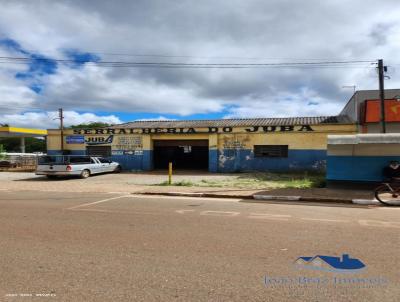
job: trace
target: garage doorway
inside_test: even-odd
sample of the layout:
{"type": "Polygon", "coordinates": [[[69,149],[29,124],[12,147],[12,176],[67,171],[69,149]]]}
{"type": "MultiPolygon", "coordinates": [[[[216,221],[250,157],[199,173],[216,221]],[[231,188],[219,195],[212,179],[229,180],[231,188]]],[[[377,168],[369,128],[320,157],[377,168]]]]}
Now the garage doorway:
{"type": "Polygon", "coordinates": [[[208,155],[209,149],[208,144],[208,140],[153,140],[154,152],[153,151],[154,160],[154,169],[168,169],[168,162],[172,162],[174,169],[199,170],[208,170],[208,155]]]}
{"type": "Polygon", "coordinates": [[[104,157],[106,158],[111,157],[111,146],[87,146],[86,151],[87,151],[87,155],[92,156],[100,157],[104,157]]]}

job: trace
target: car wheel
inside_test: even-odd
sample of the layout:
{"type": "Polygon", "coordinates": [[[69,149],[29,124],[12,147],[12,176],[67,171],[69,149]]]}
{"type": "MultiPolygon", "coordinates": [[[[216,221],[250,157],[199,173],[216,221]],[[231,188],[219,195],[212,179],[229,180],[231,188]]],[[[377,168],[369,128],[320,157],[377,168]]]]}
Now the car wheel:
{"type": "Polygon", "coordinates": [[[80,175],[80,178],[85,179],[89,177],[90,175],[90,171],[86,169],[82,171],[80,175]]]}
{"type": "Polygon", "coordinates": [[[122,169],[120,165],[119,165],[115,168],[114,173],[120,173],[122,169]]]}

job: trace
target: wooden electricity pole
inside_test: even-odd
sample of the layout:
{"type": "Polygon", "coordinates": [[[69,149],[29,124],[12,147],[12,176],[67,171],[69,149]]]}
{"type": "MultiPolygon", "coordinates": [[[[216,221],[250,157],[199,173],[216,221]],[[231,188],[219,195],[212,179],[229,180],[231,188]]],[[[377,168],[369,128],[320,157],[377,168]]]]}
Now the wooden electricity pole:
{"type": "Polygon", "coordinates": [[[386,127],[385,108],[385,101],[384,82],[384,73],[386,68],[387,67],[383,65],[383,60],[379,58],[378,63],[379,85],[380,105],[381,112],[380,113],[381,127],[382,133],[386,133],[386,127]]]}
{"type": "Polygon", "coordinates": [[[64,153],[64,132],[63,134],[64,130],[63,120],[64,118],[63,114],[63,110],[61,107],[59,110],[60,127],[61,144],[61,148],[62,156],[64,153]]]}

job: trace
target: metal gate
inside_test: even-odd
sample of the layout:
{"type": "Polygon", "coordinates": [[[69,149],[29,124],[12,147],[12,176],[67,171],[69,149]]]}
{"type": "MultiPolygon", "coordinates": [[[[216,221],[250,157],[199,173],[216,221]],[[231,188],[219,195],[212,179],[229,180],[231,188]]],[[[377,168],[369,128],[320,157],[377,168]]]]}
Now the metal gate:
{"type": "Polygon", "coordinates": [[[208,160],[209,153],[208,140],[154,140],[153,143],[154,147],[153,154],[153,163],[155,169],[167,169],[169,162],[172,162],[175,169],[181,169],[208,170],[208,160]]]}

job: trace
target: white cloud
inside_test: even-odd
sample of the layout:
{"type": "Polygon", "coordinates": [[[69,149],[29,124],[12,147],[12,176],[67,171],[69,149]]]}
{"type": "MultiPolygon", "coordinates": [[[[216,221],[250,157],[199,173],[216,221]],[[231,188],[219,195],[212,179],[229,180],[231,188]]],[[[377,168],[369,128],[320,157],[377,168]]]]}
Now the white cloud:
{"type": "MultiPolygon", "coordinates": [[[[51,112],[28,112],[20,114],[5,114],[0,115],[0,123],[4,124],[8,124],[11,126],[34,128],[46,129],[55,128],[59,128],[58,111],[53,111],[51,112]]],[[[96,115],[92,113],[80,113],[72,111],[64,111],[64,125],[67,127],[73,125],[84,123],[97,122],[103,122],[113,124],[118,124],[123,122],[119,118],[114,115],[100,116],[96,115]]]]}
{"type": "Polygon", "coordinates": [[[67,105],[63,107],[74,109],[93,110],[124,111],[155,112],[185,115],[196,113],[201,113],[216,112],[222,110],[222,106],[218,101],[205,98],[197,97],[189,90],[157,83],[153,80],[143,80],[139,78],[131,78],[127,77],[117,78],[112,78],[109,71],[105,68],[90,65],[86,65],[78,69],[72,69],[67,66],[60,65],[57,74],[52,75],[48,75],[46,79],[47,85],[41,98],[43,101],[42,105],[49,107],[57,106],[59,100],[63,100],[67,105]]]}
{"type": "MultiPolygon", "coordinates": [[[[19,72],[24,72],[27,70],[27,66],[22,64],[14,64],[0,63],[0,114],[16,112],[21,111],[21,108],[26,108],[26,106],[33,106],[37,98],[36,94],[27,86],[27,84],[15,78],[15,74],[19,72]]],[[[1,48],[0,46],[0,57],[15,56],[17,53],[1,48]]]]}
{"type": "Polygon", "coordinates": [[[174,120],[176,119],[171,119],[163,116],[159,116],[154,118],[149,118],[137,119],[134,121],[169,121],[174,120]]]}
{"type": "Polygon", "coordinates": [[[229,109],[229,113],[223,118],[237,118],[260,117],[283,117],[292,116],[290,117],[299,116],[326,116],[339,114],[343,106],[339,103],[326,99],[320,97],[317,92],[306,89],[304,89],[298,94],[285,94],[277,95],[273,102],[266,102],[261,99],[249,101],[247,106],[238,106],[229,109]]]}

